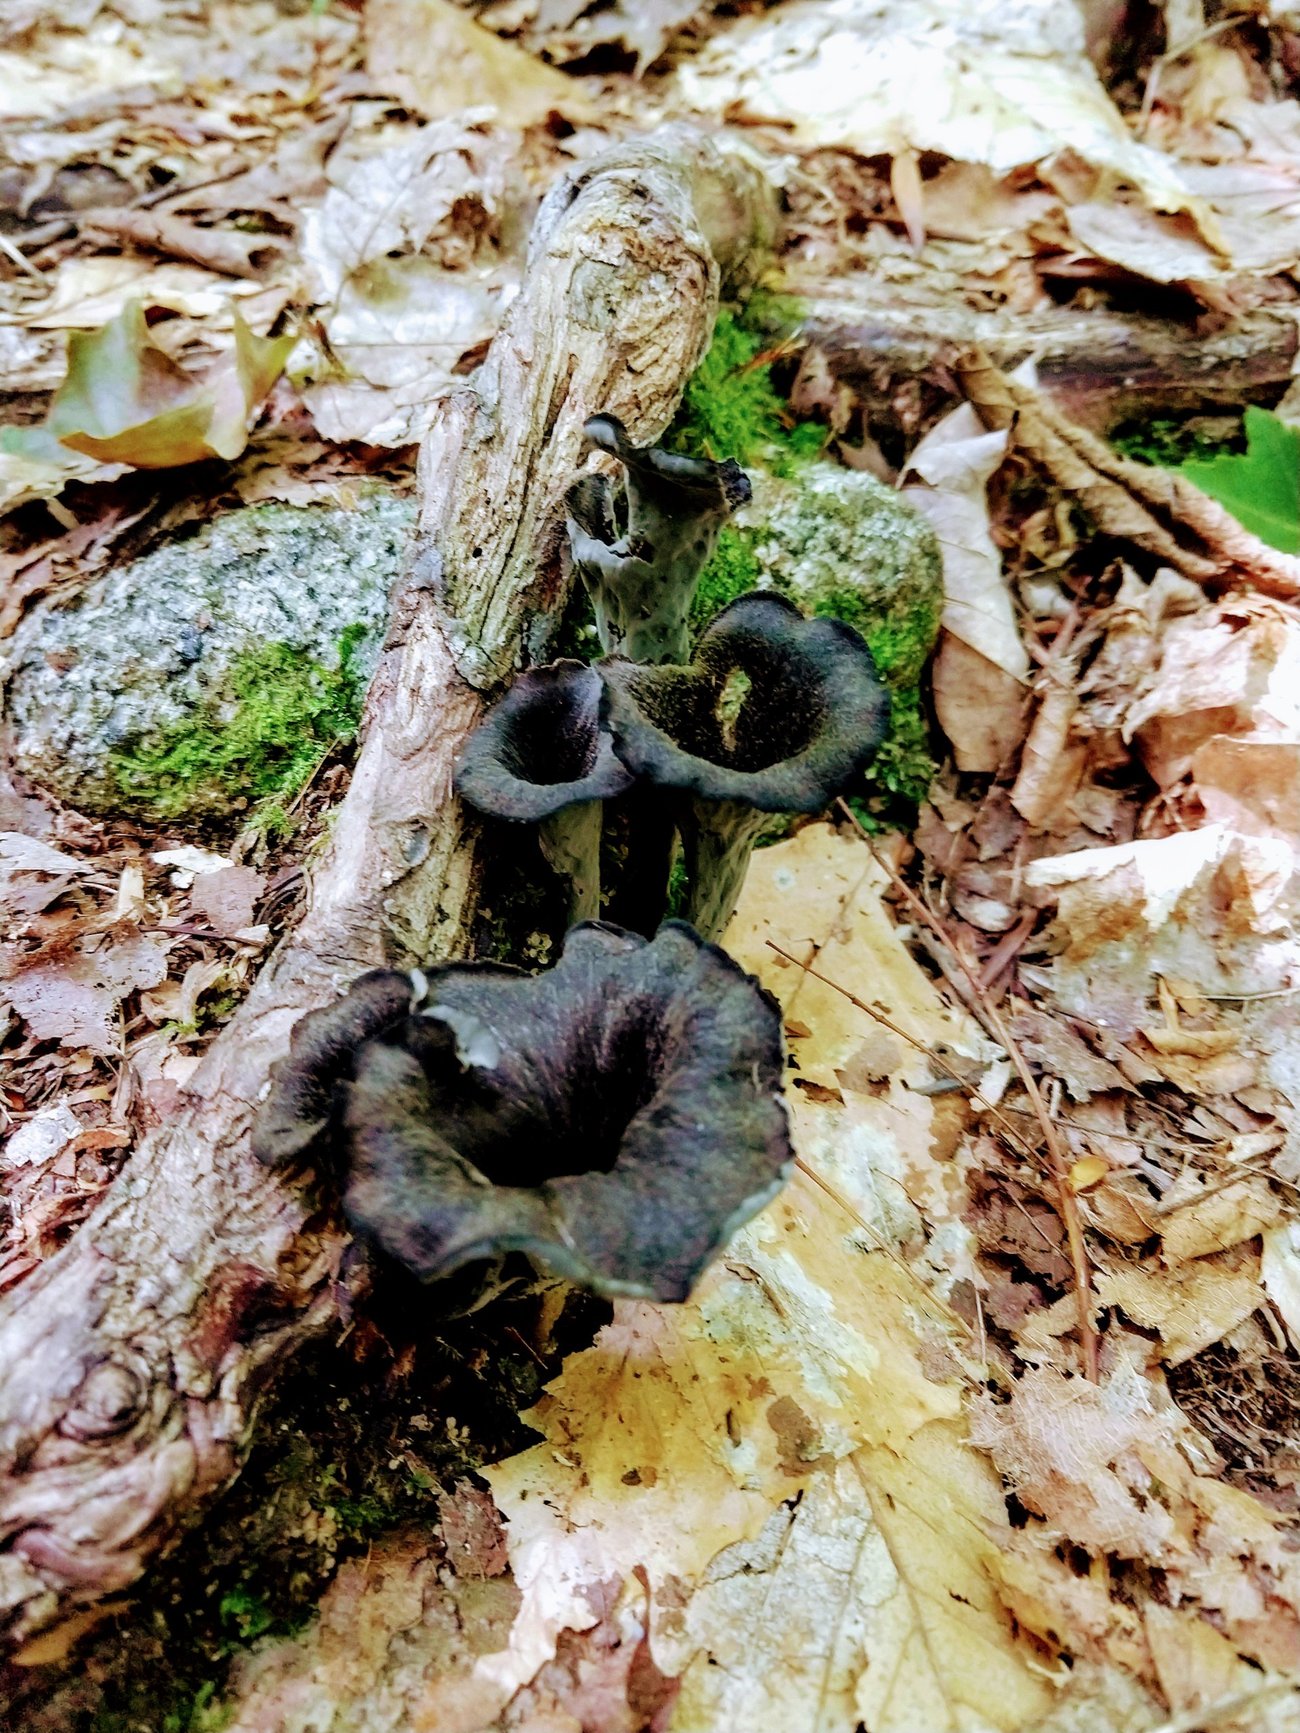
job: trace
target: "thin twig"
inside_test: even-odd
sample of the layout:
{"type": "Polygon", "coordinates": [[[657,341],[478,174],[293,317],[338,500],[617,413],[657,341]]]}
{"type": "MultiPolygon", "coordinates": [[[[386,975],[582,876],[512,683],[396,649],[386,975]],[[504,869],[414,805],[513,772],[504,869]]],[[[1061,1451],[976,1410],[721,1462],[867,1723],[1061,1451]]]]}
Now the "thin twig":
{"type": "MultiPolygon", "coordinates": [[[[1091,1137],[1108,1139],[1143,1146],[1153,1147],[1174,1153],[1191,1156],[1202,1156],[1213,1152],[1216,1145],[1212,1142],[1197,1144],[1115,1130],[1067,1117],[1060,1117],[1057,1122],[1066,1129],[1077,1131],[1091,1137]]],[[[1033,1116],[1031,1109],[1008,1103],[1005,1112],[1033,1116]]]]}
{"type": "Polygon", "coordinates": [[[46,277],[7,236],[0,234],[0,251],[24,272],[28,274],[44,287],[48,286],[46,277]]]}
{"type": "Polygon", "coordinates": [[[990,999],[959,946],[879,851],[851,808],[842,798],[837,804],[911,909],[951,952],[997,1038],[1008,1055],[1043,1129],[1049,1165],[1058,1195],[1058,1209],[1065,1229],[1075,1281],[1085,1376],[1093,1383],[1100,1381],[1099,1340],[1092,1315],[1092,1292],[1089,1265],[1077,1200],[1069,1184],[1070,1161],[1031,1070],[998,1007],[990,999]]]}
{"type": "Polygon", "coordinates": [[[1016,1127],[1006,1120],[1001,1108],[980,1094],[961,1073],[939,1054],[895,1023],[888,1017],[843,986],[785,950],[773,940],[767,939],[764,943],[777,954],[807,975],[822,982],[926,1057],[934,1066],[943,1071],[985,1112],[1002,1126],[1004,1132],[1031,1160],[1038,1161],[1039,1152],[1016,1127]]]}

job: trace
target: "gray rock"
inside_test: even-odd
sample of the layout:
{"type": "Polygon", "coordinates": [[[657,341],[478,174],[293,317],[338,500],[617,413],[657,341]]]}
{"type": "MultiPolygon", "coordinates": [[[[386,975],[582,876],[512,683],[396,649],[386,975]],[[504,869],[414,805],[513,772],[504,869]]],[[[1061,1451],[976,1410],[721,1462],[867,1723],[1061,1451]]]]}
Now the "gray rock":
{"type": "MultiPolygon", "coordinates": [[[[130,810],[114,767],[121,751],[156,748],[188,722],[207,727],[227,723],[234,710],[229,678],[243,656],[277,645],[329,669],[340,666],[340,642],[350,626],[364,628],[350,662],[367,674],[378,656],[392,584],[404,567],[415,517],[415,503],[376,487],[354,507],[258,505],[219,516],[191,538],[176,540],[92,583],[73,606],[38,608],[18,629],[10,658],[9,714],[14,728],[16,765],[25,775],[87,812],[130,810]]],[[[183,800],[176,816],[220,809],[211,787],[183,800]]]]}
{"type": "Polygon", "coordinates": [[[943,602],[942,558],[932,527],[907,501],[873,477],[826,461],[803,465],[788,479],[756,474],[754,500],[737,515],[736,522],[747,531],[759,587],[776,587],[810,613],[832,613],[858,628],[872,645],[882,672],[893,684],[914,684],[936,639],[943,602]]]}

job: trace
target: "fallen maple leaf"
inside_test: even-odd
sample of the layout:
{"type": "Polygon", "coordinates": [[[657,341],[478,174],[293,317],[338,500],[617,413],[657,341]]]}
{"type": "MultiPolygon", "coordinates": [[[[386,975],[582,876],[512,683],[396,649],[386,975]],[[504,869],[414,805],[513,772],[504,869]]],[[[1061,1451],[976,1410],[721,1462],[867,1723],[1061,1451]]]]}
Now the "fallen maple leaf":
{"type": "Polygon", "coordinates": [[[67,376],[54,398],[47,420],[41,427],[0,429],[0,452],[48,456],[51,439],[69,451],[106,463],[122,463],[141,468],[167,468],[216,456],[232,460],[246,447],[249,417],[279,375],[296,337],[258,338],[235,311],[233,350],[201,378],[192,377],[151,341],[142,304],[134,300],[99,330],[69,333],[67,376]]]}
{"type": "Polygon", "coordinates": [[[531,1418],[545,1442],[489,1471],[522,1600],[508,1650],[479,1661],[478,1676],[509,1692],[547,1663],[564,1631],[592,1631],[602,1585],[642,1573],[651,1597],[651,1643],[657,1665],[680,1678],[676,1725],[782,1733],[794,1726],[850,1727],[862,1722],[881,1733],[1036,1727],[1052,1697],[998,1612],[992,1566],[1005,1517],[997,1482],[963,1437],[956,1358],[926,1290],[900,1259],[873,1249],[917,1232],[916,1196],[949,1236],[959,1234],[956,1166],[932,1150],[933,1100],[902,1081],[930,1076],[926,1047],[941,1042],[987,1055],[988,1045],[964,1014],[944,1006],[878,904],[883,875],[859,843],[814,825],[757,858],[727,940],[801,1026],[799,1071],[834,1080],[860,1049],[872,1019],[767,945],[771,935],[793,956],[820,941],[819,965],[852,981],[869,953],[872,998],[923,1047],[903,1046],[888,1099],[841,1097],[828,1088],[791,1106],[802,1167],[781,1199],[735,1238],[688,1305],[667,1309],[623,1302],[592,1348],[571,1358],[531,1418]]]}

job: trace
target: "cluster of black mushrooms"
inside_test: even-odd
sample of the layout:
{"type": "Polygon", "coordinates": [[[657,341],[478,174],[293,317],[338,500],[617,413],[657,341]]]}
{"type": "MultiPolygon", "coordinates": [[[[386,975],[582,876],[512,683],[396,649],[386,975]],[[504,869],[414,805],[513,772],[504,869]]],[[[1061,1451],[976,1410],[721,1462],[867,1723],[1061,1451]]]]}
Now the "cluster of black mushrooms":
{"type": "Polygon", "coordinates": [[[466,744],[455,779],[460,798],[491,820],[535,828],[543,856],[568,881],[571,922],[558,964],[535,975],[483,961],[362,975],[343,999],[300,1020],[254,1124],[253,1149],[269,1166],[310,1159],[340,1168],[345,1215],[361,1235],[424,1282],[520,1252],[541,1269],[603,1294],[680,1301],[728,1236],[781,1188],[792,1158],[782,1094],[784,1055],[778,1004],[715,943],[731,916],[755,840],[772,813],[817,813],[858,779],[885,734],[889,702],[862,637],[839,620],[807,618],[775,592],[745,594],[714,617],[690,654],[690,615],[700,577],[726,519],[751,493],[738,465],[634,447],[613,415],[586,423],[590,443],[618,459],[622,474],[586,473],[566,497],[571,558],[592,599],[602,656],[593,666],[567,659],[523,673],[466,744]],[[664,919],[677,851],[685,868],[684,919],[664,919]]]}

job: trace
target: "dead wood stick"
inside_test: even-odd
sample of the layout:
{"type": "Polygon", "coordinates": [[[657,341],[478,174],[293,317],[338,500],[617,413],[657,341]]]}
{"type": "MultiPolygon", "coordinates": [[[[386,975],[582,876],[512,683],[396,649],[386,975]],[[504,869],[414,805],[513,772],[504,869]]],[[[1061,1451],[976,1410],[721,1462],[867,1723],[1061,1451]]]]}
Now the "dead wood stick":
{"type": "Polygon", "coordinates": [[[362,750],[303,924],[282,946],[192,1081],[193,1110],[145,1143],[75,1238],[0,1307],[0,1623],[14,1642],[129,1584],[235,1472],[252,1426],[257,1396],[297,1346],[335,1321],[342,1228],[298,1189],[259,1168],[246,1149],[250,1116],[294,1021],[368,965],[456,954],[474,911],[476,835],[451,796],[450,771],[462,740],[526,646],[540,643],[565,594],[554,534],[563,489],[582,460],[581,423],[597,409],[617,412],[640,443],[661,433],[709,339],[722,284],[749,286],[772,236],[773,199],[755,168],[688,129],[674,128],[621,145],[579,167],[546,197],[536,224],[523,285],[474,389],[450,398],[422,454],[419,550],[395,601],[388,640],[368,698],[362,750]]]}
{"type": "Polygon", "coordinates": [[[1221,505],[1179,473],[1127,459],[1089,430],[1073,423],[1038,392],[996,368],[984,351],[968,351],[955,365],[963,390],[986,427],[1010,430],[1015,446],[1043,467],[1064,492],[1074,496],[1103,534],[1132,544],[1196,582],[1215,588],[1244,587],[1286,600],[1300,598],[1300,557],[1276,551],[1250,532],[1221,505]]]}

